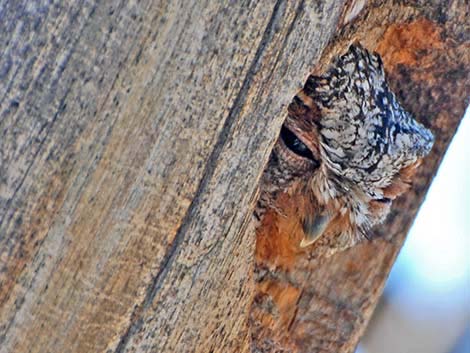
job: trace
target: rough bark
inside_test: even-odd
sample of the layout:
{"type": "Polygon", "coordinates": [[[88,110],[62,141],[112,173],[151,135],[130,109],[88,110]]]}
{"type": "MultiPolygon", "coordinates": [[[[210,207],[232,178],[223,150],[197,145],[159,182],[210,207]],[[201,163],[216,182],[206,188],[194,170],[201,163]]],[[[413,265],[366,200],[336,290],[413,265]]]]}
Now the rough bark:
{"type": "Polygon", "coordinates": [[[376,231],[385,236],[317,264],[307,263],[307,285],[299,299],[299,310],[288,334],[303,351],[351,352],[367,323],[407,229],[463,113],[469,90],[468,8],[464,0],[433,4],[411,2],[287,1],[222,4],[216,1],[187,2],[9,1],[1,2],[0,116],[0,352],[249,352],[248,313],[253,293],[252,272],[255,236],[250,221],[258,180],[284,117],[286,107],[312,69],[321,69],[335,52],[342,51],[353,38],[382,54],[392,82],[405,106],[434,131],[437,141],[431,157],[427,159],[411,193],[401,199],[388,223],[376,231]]]}

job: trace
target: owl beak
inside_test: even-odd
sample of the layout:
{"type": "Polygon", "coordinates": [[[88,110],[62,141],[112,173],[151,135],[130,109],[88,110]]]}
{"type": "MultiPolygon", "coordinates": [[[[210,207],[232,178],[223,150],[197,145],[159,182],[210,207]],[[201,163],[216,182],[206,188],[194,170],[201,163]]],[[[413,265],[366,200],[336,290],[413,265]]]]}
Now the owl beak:
{"type": "Polygon", "coordinates": [[[313,216],[307,216],[303,223],[304,237],[300,243],[300,247],[304,248],[311,245],[323,234],[331,220],[331,216],[325,212],[320,212],[313,216]]]}

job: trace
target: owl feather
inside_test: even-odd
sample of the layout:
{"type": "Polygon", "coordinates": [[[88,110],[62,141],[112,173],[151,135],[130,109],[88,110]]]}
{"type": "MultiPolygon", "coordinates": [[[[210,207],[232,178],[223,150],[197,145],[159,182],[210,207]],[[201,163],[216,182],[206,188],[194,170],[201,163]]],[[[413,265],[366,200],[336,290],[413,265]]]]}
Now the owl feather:
{"type": "Polygon", "coordinates": [[[260,220],[268,209],[283,215],[282,206],[278,201],[280,194],[301,195],[308,205],[299,210],[304,233],[299,245],[304,248],[320,241],[328,247],[328,254],[353,245],[366,237],[371,227],[385,220],[393,200],[409,187],[410,179],[421,158],[428,154],[433,144],[433,134],[418,122],[405,110],[389,87],[380,56],[367,50],[356,43],[343,55],[336,58],[327,72],[319,76],[310,75],[302,91],[298,93],[289,107],[288,114],[261,181],[261,194],[255,214],[260,220]]]}

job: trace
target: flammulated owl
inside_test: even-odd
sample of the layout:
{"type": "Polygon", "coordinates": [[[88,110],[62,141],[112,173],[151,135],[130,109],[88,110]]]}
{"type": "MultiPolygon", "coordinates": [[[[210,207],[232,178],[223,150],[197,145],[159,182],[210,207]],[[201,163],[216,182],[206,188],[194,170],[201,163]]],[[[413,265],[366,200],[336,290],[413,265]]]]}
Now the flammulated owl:
{"type": "Polygon", "coordinates": [[[328,71],[320,76],[310,76],[301,92],[296,95],[288,109],[288,115],[272,153],[260,184],[261,193],[255,215],[261,222],[261,231],[267,224],[270,233],[278,222],[294,223],[293,216],[301,226],[299,248],[311,247],[314,253],[328,255],[351,246],[365,238],[370,228],[384,220],[389,211],[392,201],[409,187],[410,179],[421,158],[429,152],[433,144],[433,134],[405,111],[389,88],[380,56],[369,52],[356,43],[343,55],[335,59],[328,71]]]}
{"type": "Polygon", "coordinates": [[[371,227],[383,221],[389,212],[392,201],[409,187],[411,178],[420,161],[433,146],[433,134],[412,118],[399,103],[387,84],[382,62],[378,54],[372,54],[358,44],[353,44],[345,54],[335,59],[327,72],[320,76],[310,76],[303,89],[293,100],[288,109],[288,115],[273,150],[260,184],[260,197],[254,213],[259,222],[257,229],[255,276],[256,280],[256,293],[250,314],[253,343],[252,353],[296,351],[288,331],[298,311],[298,302],[310,259],[329,255],[352,246],[366,238],[371,227]]]}

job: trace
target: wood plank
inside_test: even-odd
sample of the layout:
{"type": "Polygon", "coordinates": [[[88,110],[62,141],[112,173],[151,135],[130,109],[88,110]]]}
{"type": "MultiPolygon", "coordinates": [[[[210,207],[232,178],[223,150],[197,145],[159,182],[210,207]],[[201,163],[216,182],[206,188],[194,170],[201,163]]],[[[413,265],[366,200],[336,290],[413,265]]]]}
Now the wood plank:
{"type": "Polygon", "coordinates": [[[219,2],[95,2],[17,3],[5,2],[1,31],[10,35],[2,39],[1,78],[2,105],[1,109],[0,260],[0,352],[72,352],[144,350],[171,351],[206,350],[239,351],[236,345],[248,343],[246,319],[251,297],[250,274],[254,236],[240,231],[250,215],[258,179],[283,118],[285,108],[331,36],[341,9],[341,1],[328,5],[285,1],[223,5],[219,2]],[[196,312],[209,305],[214,308],[203,317],[196,312]]]}

